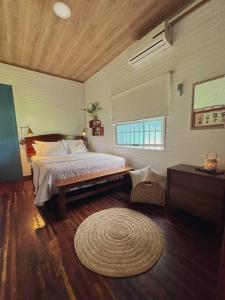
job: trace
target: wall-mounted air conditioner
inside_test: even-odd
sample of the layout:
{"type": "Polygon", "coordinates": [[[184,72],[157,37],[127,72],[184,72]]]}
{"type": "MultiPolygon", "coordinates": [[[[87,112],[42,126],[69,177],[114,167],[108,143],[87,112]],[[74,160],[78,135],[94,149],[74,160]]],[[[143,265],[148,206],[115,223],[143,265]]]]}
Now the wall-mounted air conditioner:
{"type": "Polygon", "coordinates": [[[128,57],[128,62],[133,66],[135,66],[139,64],[164,50],[168,49],[172,44],[172,30],[171,25],[169,25],[165,22],[158,26],[153,30],[144,36],[143,38],[136,42],[131,46],[127,49],[128,57]]]}

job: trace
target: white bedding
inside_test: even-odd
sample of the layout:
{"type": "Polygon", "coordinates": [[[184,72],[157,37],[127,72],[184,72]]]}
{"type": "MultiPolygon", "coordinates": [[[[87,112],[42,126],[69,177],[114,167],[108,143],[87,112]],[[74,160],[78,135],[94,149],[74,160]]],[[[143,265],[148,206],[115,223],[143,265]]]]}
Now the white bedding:
{"type": "Polygon", "coordinates": [[[36,155],[32,157],[33,181],[35,189],[35,193],[36,197],[34,203],[39,206],[43,206],[45,201],[49,200],[53,194],[57,194],[57,188],[54,183],[56,180],[63,179],[71,177],[76,177],[91,173],[99,172],[117,168],[124,167],[126,163],[124,158],[112,155],[106,154],[87,152],[79,152],[75,154],[70,154],[63,156],[38,156],[36,155]]]}

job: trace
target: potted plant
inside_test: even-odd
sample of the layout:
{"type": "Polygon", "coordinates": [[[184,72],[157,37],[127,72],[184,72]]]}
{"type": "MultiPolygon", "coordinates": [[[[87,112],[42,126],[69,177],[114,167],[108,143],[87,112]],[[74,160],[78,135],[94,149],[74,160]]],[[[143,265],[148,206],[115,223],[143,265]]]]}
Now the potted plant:
{"type": "Polygon", "coordinates": [[[100,106],[98,101],[96,102],[91,102],[87,107],[87,108],[82,109],[84,110],[89,113],[89,114],[92,118],[92,119],[89,123],[90,127],[99,127],[101,126],[101,122],[98,118],[97,114],[99,110],[103,110],[102,109],[100,106]]]}

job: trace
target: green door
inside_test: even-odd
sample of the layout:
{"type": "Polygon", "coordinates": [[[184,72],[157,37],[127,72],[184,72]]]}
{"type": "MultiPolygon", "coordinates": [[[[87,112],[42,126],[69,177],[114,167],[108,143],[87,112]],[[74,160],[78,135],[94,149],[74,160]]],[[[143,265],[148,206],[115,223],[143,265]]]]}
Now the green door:
{"type": "Polygon", "coordinates": [[[18,180],[22,178],[22,172],[20,156],[19,147],[17,128],[16,121],[15,111],[13,98],[12,87],[8,85],[0,84],[0,182],[15,180],[18,180]]]}

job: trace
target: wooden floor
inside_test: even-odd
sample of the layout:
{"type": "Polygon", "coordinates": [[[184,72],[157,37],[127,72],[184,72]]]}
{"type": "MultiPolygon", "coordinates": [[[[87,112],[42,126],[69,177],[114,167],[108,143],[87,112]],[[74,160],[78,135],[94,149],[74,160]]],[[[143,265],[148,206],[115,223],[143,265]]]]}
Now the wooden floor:
{"type": "Polygon", "coordinates": [[[215,299],[220,250],[220,242],[215,234],[214,228],[199,220],[180,213],[171,219],[159,208],[146,205],[132,205],[128,203],[129,195],[122,191],[114,192],[99,196],[69,205],[69,218],[60,222],[52,214],[43,211],[41,215],[39,211],[33,204],[33,187],[30,181],[16,183],[0,184],[0,272],[0,300],[52,299],[103,300],[136,300],[155,299],[188,300],[197,299],[202,300],[215,299]],[[100,210],[112,207],[129,207],[141,211],[153,219],[158,225],[164,237],[165,245],[163,254],[159,262],[149,271],[141,275],[125,279],[115,279],[103,277],[93,273],[80,264],[74,250],[73,241],[74,235],[80,223],[89,215],[100,210]]]}

